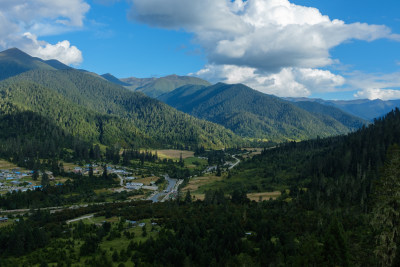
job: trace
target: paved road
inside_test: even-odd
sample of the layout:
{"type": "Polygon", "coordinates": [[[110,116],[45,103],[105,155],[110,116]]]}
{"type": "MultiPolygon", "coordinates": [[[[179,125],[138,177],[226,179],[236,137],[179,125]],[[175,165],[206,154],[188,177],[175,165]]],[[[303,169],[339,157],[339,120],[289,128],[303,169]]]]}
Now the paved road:
{"type": "Polygon", "coordinates": [[[123,183],[124,181],[122,177],[118,174],[117,175],[120,180],[120,186],[123,187],[123,183]]]}
{"type": "Polygon", "coordinates": [[[174,189],[176,186],[178,180],[174,179],[171,179],[167,173],[164,177],[168,183],[167,188],[163,191],[162,192],[158,191],[154,192],[148,199],[154,202],[159,202],[161,198],[162,198],[161,202],[165,201],[165,196],[169,195],[174,189]],[[167,192],[164,192],[165,191],[167,192]]]}
{"type": "Polygon", "coordinates": [[[164,197],[161,201],[161,202],[165,202],[166,200],[173,199],[177,196],[178,189],[179,185],[183,183],[184,180],[180,179],[182,180],[175,180],[175,184],[174,185],[164,197]]]}
{"type": "Polygon", "coordinates": [[[227,169],[232,169],[233,168],[241,162],[240,159],[236,158],[236,155],[232,155],[233,158],[236,159],[236,162],[227,169]]]}
{"type": "Polygon", "coordinates": [[[87,215],[77,218],[66,221],[67,224],[69,224],[69,223],[81,220],[92,218],[94,215],[95,214],[90,214],[92,215],[87,215]]]}

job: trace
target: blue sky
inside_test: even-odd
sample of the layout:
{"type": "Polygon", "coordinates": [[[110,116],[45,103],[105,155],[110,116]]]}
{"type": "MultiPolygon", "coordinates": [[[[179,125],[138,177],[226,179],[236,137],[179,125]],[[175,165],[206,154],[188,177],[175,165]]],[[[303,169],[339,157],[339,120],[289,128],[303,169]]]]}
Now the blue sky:
{"type": "Polygon", "coordinates": [[[120,78],[164,76],[170,74],[195,75],[213,82],[221,81],[231,83],[242,82],[260,91],[281,96],[296,96],[319,97],[328,99],[378,98],[387,99],[400,98],[400,1],[392,0],[373,1],[369,0],[335,0],[251,0],[245,1],[207,0],[55,0],[48,3],[28,3],[22,0],[5,0],[0,7],[0,48],[18,47],[35,56],[46,58],[56,58],[68,64],[101,74],[109,72],[120,78]]]}

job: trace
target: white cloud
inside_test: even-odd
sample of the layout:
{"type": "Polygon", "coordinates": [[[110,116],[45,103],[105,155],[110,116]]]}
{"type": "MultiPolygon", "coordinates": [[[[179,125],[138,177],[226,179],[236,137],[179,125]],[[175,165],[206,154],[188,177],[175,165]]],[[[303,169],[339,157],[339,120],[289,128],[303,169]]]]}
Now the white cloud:
{"type": "Polygon", "coordinates": [[[90,8],[90,6],[83,0],[36,0],[32,1],[20,0],[2,0],[1,3],[0,11],[8,16],[13,21],[26,24],[26,28],[30,26],[27,24],[35,25],[35,23],[47,21],[50,25],[54,23],[71,26],[82,26],[84,17],[90,8]]]}
{"type": "Polygon", "coordinates": [[[329,53],[330,49],[344,42],[355,39],[370,41],[380,38],[390,38],[395,39],[399,36],[391,34],[390,29],[385,26],[359,23],[347,24],[339,20],[332,20],[327,16],[322,15],[317,8],[306,7],[293,4],[286,0],[237,0],[233,3],[228,0],[208,0],[198,1],[176,0],[131,0],[133,4],[130,18],[152,26],[171,29],[182,29],[195,34],[195,40],[204,47],[208,57],[209,63],[220,65],[231,65],[251,67],[264,71],[277,73],[283,68],[289,67],[312,68],[327,66],[333,62],[329,53]]]}
{"type": "Polygon", "coordinates": [[[38,41],[36,36],[29,33],[24,34],[25,39],[32,41],[22,49],[32,56],[38,57],[45,60],[53,59],[57,59],[62,62],[68,65],[72,64],[76,65],[82,62],[82,54],[80,50],[75,46],[71,46],[69,41],[64,40],[54,45],[48,43],[43,41],[38,41]]]}
{"type": "Polygon", "coordinates": [[[38,56],[47,59],[53,58],[61,61],[66,64],[79,64],[82,60],[82,56],[77,47],[70,45],[69,41],[65,40],[53,45],[37,39],[41,36],[57,34],[83,27],[84,18],[90,7],[84,0],[37,0],[33,1],[19,0],[2,0],[0,7],[0,48],[5,49],[13,47],[17,47],[34,56],[38,56]]]}
{"type": "Polygon", "coordinates": [[[255,68],[235,66],[236,65],[207,65],[205,68],[191,75],[195,75],[213,82],[221,81],[227,83],[242,83],[262,92],[279,96],[290,96],[294,97],[303,96],[307,96],[317,92],[328,92],[335,91],[337,86],[341,86],[345,83],[345,79],[341,75],[336,75],[326,70],[303,68],[283,68],[279,73],[264,73],[260,72],[255,68]]]}
{"type": "Polygon", "coordinates": [[[400,99],[400,90],[386,89],[364,89],[366,90],[358,91],[355,95],[354,93],[354,97],[359,98],[363,98],[361,99],[367,98],[371,100],[378,99],[385,100],[396,99],[400,99]]]}
{"type": "Polygon", "coordinates": [[[306,96],[315,92],[340,90],[346,80],[341,76],[319,68],[328,66],[338,61],[331,57],[330,50],[343,43],[355,40],[371,41],[382,38],[386,38],[400,41],[400,35],[392,34],[390,29],[383,25],[371,25],[364,23],[357,23],[347,24],[343,21],[329,18],[317,9],[293,4],[286,0],[237,0],[233,2],[229,0],[206,0],[198,1],[176,0],[129,0],[133,3],[129,18],[134,20],[155,27],[170,29],[181,29],[194,34],[194,41],[198,43],[204,48],[208,61],[208,65],[196,75],[216,81],[221,80],[227,82],[239,82],[244,83],[258,90],[283,96],[306,96]]]}
{"type": "Polygon", "coordinates": [[[400,73],[379,74],[373,73],[368,73],[355,72],[347,74],[347,81],[349,85],[353,89],[358,91],[353,96],[357,98],[380,99],[384,100],[393,99],[400,99],[400,90],[395,89],[400,87],[400,73]]]}

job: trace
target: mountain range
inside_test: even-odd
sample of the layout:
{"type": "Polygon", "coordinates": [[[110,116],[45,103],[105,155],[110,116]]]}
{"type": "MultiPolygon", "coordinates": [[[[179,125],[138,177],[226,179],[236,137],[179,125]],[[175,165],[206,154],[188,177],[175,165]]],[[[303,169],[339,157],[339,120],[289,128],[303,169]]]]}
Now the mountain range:
{"type": "MultiPolygon", "coordinates": [[[[187,85],[202,85],[207,86],[211,85],[209,82],[199,78],[187,76],[170,75],[165,77],[157,78],[136,78],[132,77],[118,80],[128,89],[134,91],[138,91],[143,93],[151,97],[155,98],[161,95],[172,91],[182,86],[187,85]]],[[[109,77],[108,80],[114,82],[109,77]]]]}
{"type": "Polygon", "coordinates": [[[222,125],[243,137],[265,139],[274,141],[297,140],[343,134],[361,127],[366,121],[346,113],[337,108],[325,106],[317,103],[312,103],[308,106],[299,106],[274,96],[265,94],[241,84],[231,85],[220,83],[211,86],[189,85],[181,87],[171,92],[157,97],[162,101],[184,112],[199,118],[208,120],[222,125]]]}
{"type": "Polygon", "coordinates": [[[332,106],[340,109],[348,113],[353,115],[364,119],[372,122],[375,118],[379,118],[383,116],[389,112],[397,107],[400,107],[400,100],[383,100],[379,99],[371,100],[367,99],[349,100],[327,100],[311,98],[284,98],[287,100],[291,101],[295,103],[308,102],[312,102],[322,104],[326,106],[332,106]]]}
{"type": "MultiPolygon", "coordinates": [[[[245,143],[249,140],[265,140],[278,142],[293,140],[297,141],[313,138],[344,134],[355,130],[368,123],[369,117],[379,113],[378,109],[363,116],[355,115],[357,109],[344,102],[306,99],[284,99],[262,93],[241,84],[230,85],[221,83],[212,85],[207,81],[195,77],[171,75],[159,78],[132,78],[119,79],[109,73],[101,75],[87,71],[74,69],[56,60],[44,60],[33,57],[15,48],[0,52],[0,84],[1,102],[4,107],[11,106],[13,113],[31,111],[47,120],[70,136],[89,142],[110,145],[118,143],[124,146],[147,147],[194,147],[202,145],[206,147],[222,147],[245,143]]],[[[370,105],[380,101],[358,101],[357,104],[370,105]]],[[[388,109],[394,102],[389,105],[381,105],[388,109]]]]}
{"type": "Polygon", "coordinates": [[[155,99],[148,97],[141,93],[132,92],[119,85],[107,81],[102,77],[86,72],[64,67],[56,69],[55,66],[63,66],[55,61],[51,61],[51,66],[44,61],[30,56],[16,49],[11,49],[0,53],[0,65],[2,69],[12,69],[12,72],[2,73],[2,80],[0,84],[1,106],[13,106],[12,112],[30,111],[49,120],[62,129],[67,133],[86,141],[111,145],[118,143],[124,146],[152,147],[193,147],[201,145],[208,147],[222,147],[236,144],[242,140],[231,132],[223,127],[207,121],[197,119],[181,112],[155,99]]]}

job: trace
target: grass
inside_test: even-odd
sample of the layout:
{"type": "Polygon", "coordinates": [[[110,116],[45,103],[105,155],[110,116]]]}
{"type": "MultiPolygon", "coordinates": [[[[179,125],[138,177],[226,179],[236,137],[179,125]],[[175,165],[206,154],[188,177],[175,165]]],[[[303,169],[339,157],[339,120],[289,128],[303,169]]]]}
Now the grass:
{"type": "Polygon", "coordinates": [[[270,198],[275,199],[281,195],[281,192],[279,191],[275,191],[273,192],[268,192],[252,193],[248,193],[247,196],[250,200],[258,201],[269,200],[270,198]]]}
{"type": "Polygon", "coordinates": [[[105,188],[101,188],[103,189],[97,189],[93,191],[97,194],[101,194],[106,193],[104,194],[111,193],[109,189],[105,188]]]}
{"type": "Polygon", "coordinates": [[[75,167],[79,167],[79,165],[73,163],[63,162],[64,170],[66,171],[70,171],[74,169],[75,167]]]}
{"type": "Polygon", "coordinates": [[[192,151],[182,150],[167,149],[163,150],[150,150],[154,155],[157,151],[157,154],[160,159],[165,159],[163,158],[170,159],[179,159],[181,154],[182,154],[182,158],[184,159],[192,157],[194,157],[194,152],[192,151]]]}
{"type": "MultiPolygon", "coordinates": [[[[281,192],[279,191],[275,191],[273,192],[268,192],[252,193],[248,193],[247,196],[251,201],[255,201],[258,202],[271,199],[275,199],[281,195],[281,192]]],[[[191,191],[191,194],[193,201],[200,200],[204,200],[205,196],[205,194],[204,193],[200,193],[194,192],[193,194],[191,191]]],[[[184,198],[184,193],[183,196],[184,198]]]]}
{"type": "MultiPolygon", "coordinates": [[[[9,218],[7,222],[4,222],[0,223],[0,228],[6,227],[12,225],[14,222],[14,220],[10,219],[9,218]]],[[[1,215],[0,217],[2,217],[1,215]]]]}
{"type": "Polygon", "coordinates": [[[18,168],[18,166],[14,164],[4,160],[0,160],[0,169],[13,169],[18,168]]]}
{"type": "Polygon", "coordinates": [[[195,168],[200,168],[198,167],[205,168],[207,165],[207,160],[198,158],[196,157],[189,157],[184,159],[185,167],[194,169],[195,168]]]}
{"type": "Polygon", "coordinates": [[[190,179],[189,183],[182,189],[182,193],[183,191],[184,193],[189,190],[194,193],[202,193],[205,191],[203,190],[202,190],[204,186],[208,185],[217,181],[221,181],[222,179],[222,177],[214,176],[215,175],[210,175],[208,176],[195,177],[191,179],[190,179]]]}
{"type": "Polygon", "coordinates": [[[246,158],[252,158],[253,156],[261,154],[261,153],[263,149],[264,148],[245,148],[241,150],[246,150],[250,152],[248,154],[244,154],[243,157],[246,158]]]}
{"type": "Polygon", "coordinates": [[[142,183],[147,186],[150,185],[151,182],[154,182],[158,180],[159,178],[160,177],[152,176],[150,177],[140,178],[133,180],[128,181],[128,182],[141,183],[142,183]]]}

